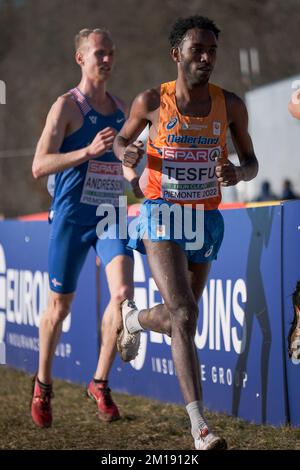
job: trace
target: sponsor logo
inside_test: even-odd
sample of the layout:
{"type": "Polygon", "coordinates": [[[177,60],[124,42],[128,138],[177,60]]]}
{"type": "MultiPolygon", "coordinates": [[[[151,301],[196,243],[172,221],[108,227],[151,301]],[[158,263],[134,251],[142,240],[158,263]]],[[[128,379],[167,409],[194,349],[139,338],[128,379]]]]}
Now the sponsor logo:
{"type": "Polygon", "coordinates": [[[93,115],[94,116],[89,116],[89,118],[93,125],[94,123],[94,126],[97,122],[97,116],[93,115]]]}
{"type": "Polygon", "coordinates": [[[169,134],[167,137],[167,142],[170,143],[181,144],[198,145],[196,146],[203,145],[215,145],[219,143],[219,138],[217,137],[213,138],[207,137],[201,135],[197,136],[187,136],[189,135],[180,136],[173,134],[169,134]]]}
{"type": "Polygon", "coordinates": [[[178,122],[178,118],[176,117],[172,118],[166,125],[166,129],[169,130],[173,129],[178,122]]]}
{"type": "Polygon", "coordinates": [[[116,121],[118,124],[123,122],[124,120],[125,122],[125,118],[123,117],[121,118],[117,118],[116,121]]]}
{"type": "Polygon", "coordinates": [[[205,258],[208,258],[210,255],[211,257],[211,255],[213,251],[213,245],[211,245],[209,249],[204,255],[205,258]]]}
{"type": "Polygon", "coordinates": [[[54,286],[55,287],[64,285],[55,278],[51,280],[51,282],[54,286]]]}
{"type": "Polygon", "coordinates": [[[216,135],[220,136],[221,130],[221,123],[218,121],[214,121],[213,124],[213,134],[216,135]]]}
{"type": "Polygon", "coordinates": [[[211,161],[215,161],[219,157],[221,152],[219,148],[214,148],[210,149],[206,148],[201,149],[193,148],[185,148],[163,147],[163,158],[166,160],[187,161],[202,162],[208,162],[208,158],[211,161]]]}
{"type": "Polygon", "coordinates": [[[177,148],[167,147],[163,149],[163,155],[164,159],[168,160],[185,161],[193,161],[208,162],[208,153],[209,153],[208,149],[203,149],[181,148],[177,148]]]}
{"type": "Polygon", "coordinates": [[[203,129],[207,129],[208,126],[206,125],[202,125],[183,123],[181,129],[184,130],[196,130],[198,131],[203,129]]]}
{"type": "Polygon", "coordinates": [[[212,149],[209,154],[209,158],[212,162],[213,161],[217,160],[220,156],[221,152],[219,148],[214,148],[216,149],[212,149]]]}
{"type": "Polygon", "coordinates": [[[88,171],[89,172],[97,174],[115,175],[122,175],[122,164],[118,162],[114,163],[115,162],[109,163],[111,162],[99,162],[94,160],[90,160],[89,162],[88,171]]]}

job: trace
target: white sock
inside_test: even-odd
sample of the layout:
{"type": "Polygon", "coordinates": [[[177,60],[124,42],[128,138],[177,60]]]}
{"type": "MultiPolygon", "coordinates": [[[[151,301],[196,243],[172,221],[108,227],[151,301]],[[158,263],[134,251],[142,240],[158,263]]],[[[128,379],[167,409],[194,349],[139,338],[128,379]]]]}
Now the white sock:
{"type": "Polygon", "coordinates": [[[199,430],[200,430],[204,428],[209,428],[209,427],[203,415],[203,402],[201,401],[196,401],[189,403],[186,407],[187,412],[188,412],[191,423],[191,432],[195,440],[199,435],[199,430]]]}
{"type": "Polygon", "coordinates": [[[140,312],[139,310],[135,310],[129,315],[128,315],[125,321],[126,325],[127,328],[130,333],[135,333],[140,331],[144,331],[144,330],[139,321],[138,316],[140,312]]]}

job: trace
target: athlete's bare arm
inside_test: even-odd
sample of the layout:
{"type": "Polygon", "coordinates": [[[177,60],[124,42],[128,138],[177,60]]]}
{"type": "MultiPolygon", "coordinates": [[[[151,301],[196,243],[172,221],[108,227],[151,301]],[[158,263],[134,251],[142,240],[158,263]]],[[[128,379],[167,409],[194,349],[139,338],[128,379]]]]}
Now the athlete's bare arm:
{"type": "Polygon", "coordinates": [[[233,142],[239,158],[240,166],[235,166],[228,160],[225,162],[220,159],[220,164],[216,168],[216,173],[221,186],[229,186],[237,184],[240,181],[250,181],[257,175],[258,169],[258,162],[254,152],[252,141],[248,131],[248,115],[246,107],[243,101],[236,94],[225,92],[227,115],[230,130],[233,142]]]}
{"type": "Polygon", "coordinates": [[[58,98],[51,108],[47,118],[46,124],[38,143],[33,162],[32,169],[33,177],[38,178],[51,174],[60,172],[69,168],[78,166],[88,160],[102,155],[111,148],[116,132],[113,128],[106,128],[97,134],[91,144],[82,149],[66,153],[59,153],[59,150],[66,135],[74,131],[74,122],[80,112],[77,108],[77,105],[69,98],[63,96],[58,98]]]}
{"type": "Polygon", "coordinates": [[[114,141],[114,154],[122,161],[123,165],[130,168],[134,168],[138,164],[144,153],[142,141],[135,141],[140,134],[149,123],[150,127],[150,132],[154,132],[156,124],[156,114],[160,104],[160,97],[158,89],[150,89],[143,92],[136,97],[132,105],[128,119],[114,141]]]}
{"type": "Polygon", "coordinates": [[[289,103],[288,108],[289,111],[292,116],[297,119],[300,120],[300,91],[298,88],[293,94],[289,103]]]}
{"type": "MultiPolygon", "coordinates": [[[[139,183],[139,177],[134,168],[131,168],[122,164],[123,174],[125,179],[131,184],[132,190],[136,198],[143,198],[144,196],[140,188],[139,183]]],[[[129,115],[129,108],[119,97],[118,100],[120,104],[121,109],[124,113],[126,118],[127,119],[129,115]]]]}

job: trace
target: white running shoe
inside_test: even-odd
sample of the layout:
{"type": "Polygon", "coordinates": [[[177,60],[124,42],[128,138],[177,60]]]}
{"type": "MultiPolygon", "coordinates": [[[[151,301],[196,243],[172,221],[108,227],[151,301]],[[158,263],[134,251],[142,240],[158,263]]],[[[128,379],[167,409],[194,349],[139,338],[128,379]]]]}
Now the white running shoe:
{"type": "Polygon", "coordinates": [[[138,310],[133,300],[127,300],[122,302],[121,307],[122,314],[123,328],[118,332],[117,343],[117,348],[120,354],[123,361],[128,362],[132,360],[137,356],[140,344],[140,331],[133,333],[129,332],[126,326],[126,319],[136,311],[138,310]]]}
{"type": "Polygon", "coordinates": [[[227,445],[226,440],[215,435],[211,432],[210,432],[208,428],[203,428],[199,433],[199,437],[195,439],[195,448],[198,450],[225,450],[227,449],[227,445]]]}

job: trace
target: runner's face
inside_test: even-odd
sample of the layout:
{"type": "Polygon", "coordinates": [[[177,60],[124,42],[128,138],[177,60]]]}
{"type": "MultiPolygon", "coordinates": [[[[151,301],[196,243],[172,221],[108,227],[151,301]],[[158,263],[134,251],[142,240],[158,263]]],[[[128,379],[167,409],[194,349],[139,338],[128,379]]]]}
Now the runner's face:
{"type": "Polygon", "coordinates": [[[178,56],[179,59],[178,64],[187,80],[190,85],[203,85],[207,83],[213,70],[216,60],[217,40],[215,34],[211,31],[195,28],[188,31],[179,47],[178,56]]]}
{"type": "Polygon", "coordinates": [[[105,35],[97,33],[92,33],[88,38],[87,44],[83,54],[84,61],[83,70],[91,79],[95,78],[100,79],[104,81],[108,80],[111,74],[113,66],[115,49],[114,45],[109,37],[105,35]]]}

